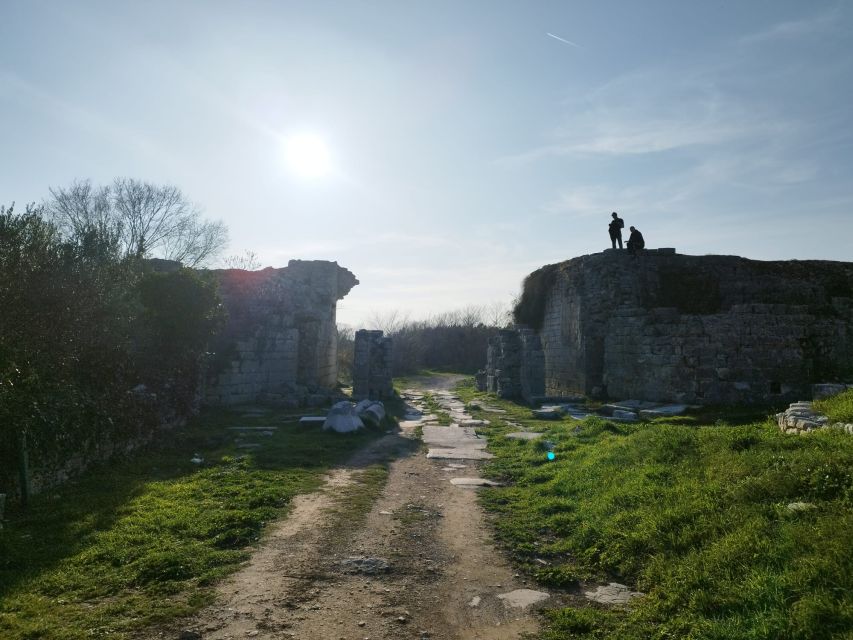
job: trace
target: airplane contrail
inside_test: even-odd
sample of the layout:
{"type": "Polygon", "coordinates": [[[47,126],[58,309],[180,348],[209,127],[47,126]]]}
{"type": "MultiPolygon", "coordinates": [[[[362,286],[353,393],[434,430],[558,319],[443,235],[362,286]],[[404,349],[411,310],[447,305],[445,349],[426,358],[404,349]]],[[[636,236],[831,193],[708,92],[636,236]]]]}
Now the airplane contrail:
{"type": "Polygon", "coordinates": [[[581,48],[580,45],[549,32],[546,35],[555,39],[562,42],[577,48],[581,48]]]}

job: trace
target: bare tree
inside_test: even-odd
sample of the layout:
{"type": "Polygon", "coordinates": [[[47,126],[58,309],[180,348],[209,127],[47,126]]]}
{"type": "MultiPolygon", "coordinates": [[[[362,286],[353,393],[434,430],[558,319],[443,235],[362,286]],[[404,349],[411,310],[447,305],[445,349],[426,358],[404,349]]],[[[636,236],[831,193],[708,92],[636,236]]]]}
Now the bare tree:
{"type": "Polygon", "coordinates": [[[261,267],[261,263],[256,253],[250,250],[245,250],[243,254],[227,256],[223,261],[226,268],[231,269],[240,269],[250,271],[257,270],[261,267]]]}
{"type": "Polygon", "coordinates": [[[169,185],[158,185],[129,178],[116,178],[110,186],[94,187],[89,180],[75,182],[68,188],[50,188],[52,199],[45,203],[46,208],[60,228],[67,233],[76,233],[93,225],[112,228],[120,238],[122,249],[126,254],[141,257],[159,257],[180,261],[190,267],[198,266],[210,260],[223,249],[227,242],[227,229],[222,222],[204,220],[198,207],[191,203],[177,187],[169,185]]]}

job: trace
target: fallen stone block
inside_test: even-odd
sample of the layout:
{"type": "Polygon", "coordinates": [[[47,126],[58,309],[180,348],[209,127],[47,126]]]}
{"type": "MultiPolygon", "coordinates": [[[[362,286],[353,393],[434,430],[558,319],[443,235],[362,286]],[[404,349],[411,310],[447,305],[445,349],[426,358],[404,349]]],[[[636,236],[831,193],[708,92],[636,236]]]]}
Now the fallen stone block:
{"type": "Polygon", "coordinates": [[[540,419],[558,420],[562,418],[565,412],[561,407],[551,407],[545,408],[531,410],[534,417],[540,419]]]}
{"type": "Polygon", "coordinates": [[[684,404],[672,404],[658,407],[651,409],[644,409],[640,410],[639,414],[641,418],[650,419],[660,417],[668,417],[686,414],[689,407],[684,404]]]}
{"type": "Polygon", "coordinates": [[[617,583],[610,583],[607,585],[598,587],[593,591],[583,593],[588,599],[602,604],[617,605],[627,605],[631,600],[644,594],[640,592],[633,591],[625,585],[617,583]]]}
{"type": "Polygon", "coordinates": [[[455,486],[470,488],[485,487],[498,487],[504,485],[501,483],[482,478],[468,477],[463,477],[461,478],[453,478],[449,481],[455,486]]]}
{"type": "Polygon", "coordinates": [[[428,450],[427,458],[432,459],[474,460],[480,460],[493,459],[493,455],[481,449],[467,448],[436,448],[428,450]]]}
{"type": "Polygon", "coordinates": [[[618,409],[613,411],[612,415],[609,417],[613,420],[630,422],[637,421],[638,417],[637,413],[629,410],[618,409]]]}
{"type": "Polygon", "coordinates": [[[364,428],[364,424],[360,417],[355,413],[355,409],[352,403],[348,401],[341,401],[332,407],[323,425],[323,430],[333,430],[339,433],[345,433],[354,431],[364,428]]]}
{"type": "Polygon", "coordinates": [[[510,439],[525,440],[532,440],[540,438],[544,435],[542,432],[513,432],[511,433],[505,434],[505,437],[510,439]]]}
{"type": "Polygon", "coordinates": [[[525,608],[531,605],[541,602],[550,598],[550,593],[526,589],[518,589],[507,593],[497,595],[497,598],[503,601],[505,605],[510,607],[525,608]]]}

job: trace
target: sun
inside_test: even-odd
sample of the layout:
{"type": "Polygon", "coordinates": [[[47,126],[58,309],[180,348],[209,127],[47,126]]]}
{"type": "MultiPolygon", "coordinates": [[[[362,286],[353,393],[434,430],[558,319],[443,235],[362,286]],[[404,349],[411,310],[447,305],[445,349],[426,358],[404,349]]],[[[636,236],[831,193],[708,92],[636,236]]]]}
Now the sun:
{"type": "Polygon", "coordinates": [[[323,138],[315,134],[307,133],[300,133],[285,137],[283,144],[284,158],[288,169],[298,177],[306,179],[314,179],[322,177],[330,173],[332,168],[332,160],[328,146],[323,138]]]}

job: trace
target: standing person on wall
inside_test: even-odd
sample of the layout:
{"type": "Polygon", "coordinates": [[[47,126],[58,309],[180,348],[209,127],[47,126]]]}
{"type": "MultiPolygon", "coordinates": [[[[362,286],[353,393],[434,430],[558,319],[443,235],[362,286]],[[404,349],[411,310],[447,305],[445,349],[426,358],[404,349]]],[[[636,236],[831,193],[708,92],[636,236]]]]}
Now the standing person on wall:
{"type": "Polygon", "coordinates": [[[618,241],[619,249],[623,249],[622,234],[622,228],[624,228],[624,220],[618,217],[617,212],[613,212],[612,215],[613,220],[609,223],[609,233],[613,248],[615,249],[618,241]]]}

